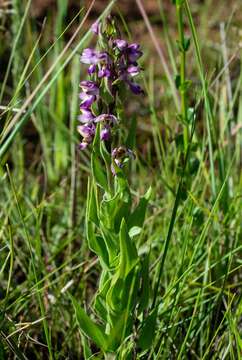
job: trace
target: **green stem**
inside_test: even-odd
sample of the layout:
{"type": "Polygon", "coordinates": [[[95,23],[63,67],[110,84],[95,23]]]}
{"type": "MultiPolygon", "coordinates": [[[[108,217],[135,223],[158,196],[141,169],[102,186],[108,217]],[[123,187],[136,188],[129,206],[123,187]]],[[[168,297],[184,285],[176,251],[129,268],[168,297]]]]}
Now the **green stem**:
{"type": "Polygon", "coordinates": [[[188,146],[189,132],[188,124],[187,107],[187,103],[186,74],[186,49],[184,48],[185,42],[184,28],[183,17],[183,5],[181,4],[177,4],[176,6],[177,18],[178,22],[179,42],[180,46],[179,47],[181,56],[180,71],[180,85],[179,90],[181,98],[181,113],[182,119],[185,125],[184,128],[183,139],[184,137],[184,151],[186,152],[188,146]]]}

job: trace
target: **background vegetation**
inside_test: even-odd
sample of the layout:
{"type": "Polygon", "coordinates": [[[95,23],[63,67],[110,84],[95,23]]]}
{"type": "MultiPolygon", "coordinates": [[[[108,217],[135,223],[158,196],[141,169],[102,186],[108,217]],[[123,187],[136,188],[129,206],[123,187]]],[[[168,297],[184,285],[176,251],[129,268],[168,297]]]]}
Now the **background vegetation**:
{"type": "MultiPolygon", "coordinates": [[[[87,181],[90,170],[90,157],[88,152],[80,152],[77,147],[79,140],[76,130],[79,100],[79,81],[84,78],[86,69],[79,63],[79,54],[86,45],[93,41],[89,27],[98,16],[104,16],[112,9],[122,27],[126,38],[141,43],[144,52],[142,81],[146,95],[141,99],[132,96],[126,107],[127,134],[135,129],[137,135],[133,142],[137,155],[129,170],[132,193],[137,202],[151,184],[152,198],[147,213],[144,231],[138,241],[140,255],[150,252],[149,286],[148,301],[152,302],[155,287],[160,273],[161,279],[157,297],[159,308],[154,341],[148,352],[144,353],[136,346],[133,358],[142,359],[240,359],[242,355],[242,282],[241,239],[242,181],[241,164],[242,126],[241,1],[186,1],[184,17],[186,35],[192,37],[187,59],[187,78],[191,81],[186,98],[190,108],[194,108],[196,114],[192,153],[186,174],[182,174],[182,156],[183,136],[181,120],[177,116],[180,99],[174,84],[180,65],[180,56],[176,41],[178,35],[175,6],[169,1],[150,1],[142,7],[139,1],[123,2],[96,1],[90,11],[87,3],[63,0],[41,2],[16,0],[4,1],[0,2],[0,99],[1,123],[0,154],[1,158],[0,181],[0,358],[5,359],[78,359],[83,358],[83,338],[78,329],[69,293],[89,310],[98,282],[100,269],[95,256],[88,250],[84,230],[87,181]],[[180,186],[180,204],[175,215],[178,183],[180,186]]],[[[131,340],[136,343],[136,329],[131,340]]],[[[92,352],[98,351],[92,343],[92,352]]]]}

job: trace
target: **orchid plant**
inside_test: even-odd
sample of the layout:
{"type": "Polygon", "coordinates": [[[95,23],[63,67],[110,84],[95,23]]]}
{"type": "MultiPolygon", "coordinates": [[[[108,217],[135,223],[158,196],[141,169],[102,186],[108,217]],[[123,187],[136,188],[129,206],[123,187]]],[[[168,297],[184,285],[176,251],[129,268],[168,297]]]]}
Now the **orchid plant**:
{"type": "MultiPolygon", "coordinates": [[[[91,308],[96,313],[96,320],[92,319],[80,305],[73,299],[78,323],[82,333],[94,342],[105,355],[114,352],[123,360],[133,352],[135,341],[144,350],[148,347],[152,337],[150,330],[150,319],[145,317],[148,306],[149,292],[148,269],[148,254],[140,256],[137,246],[137,240],[141,233],[144,222],[146,210],[151,193],[151,188],[139,201],[135,208],[124,167],[129,160],[135,158],[134,150],[125,146],[126,140],[118,135],[122,121],[123,108],[124,100],[132,93],[136,96],[144,93],[141,87],[134,79],[141,71],[138,61],[142,54],[139,44],[134,43],[130,44],[121,38],[113,19],[109,16],[103,23],[95,23],[92,27],[93,32],[97,35],[97,47],[84,49],[81,56],[81,62],[88,65],[88,79],[80,83],[81,90],[80,97],[81,102],[78,131],[82,137],[79,150],[91,149],[91,176],[88,183],[88,189],[86,219],[86,233],[89,249],[97,255],[102,270],[100,276],[98,289],[91,308]],[[135,326],[138,340],[130,336],[135,326]]],[[[88,345],[85,339],[85,350],[88,345]]],[[[87,353],[90,354],[89,346],[87,353]]]]}

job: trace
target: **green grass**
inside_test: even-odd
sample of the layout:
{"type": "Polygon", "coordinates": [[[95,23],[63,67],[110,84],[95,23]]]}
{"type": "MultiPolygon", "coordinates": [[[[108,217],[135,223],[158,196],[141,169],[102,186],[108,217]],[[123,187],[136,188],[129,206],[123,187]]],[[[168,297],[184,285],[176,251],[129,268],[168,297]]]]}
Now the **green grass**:
{"type": "MultiPolygon", "coordinates": [[[[126,20],[125,14],[117,16],[128,39],[130,33],[134,41],[139,34],[136,25],[141,26],[145,35],[140,39],[144,50],[143,65],[145,70],[142,79],[146,94],[143,99],[132,97],[127,105],[127,132],[137,127],[137,137],[132,140],[137,146],[137,159],[131,164],[129,177],[133,199],[136,203],[151,185],[152,197],[147,211],[144,230],[136,241],[140,256],[144,258],[149,254],[149,291],[147,295],[150,308],[157,306],[158,310],[154,340],[148,351],[141,351],[138,345],[136,325],[131,337],[124,340],[120,350],[133,349],[132,359],[240,359],[242,355],[242,282],[242,238],[241,217],[242,213],[241,132],[242,98],[241,43],[241,5],[239,0],[234,0],[234,13],[228,12],[226,1],[222,1],[217,13],[213,1],[195,2],[186,0],[181,9],[186,28],[182,28],[181,15],[174,5],[168,14],[165,1],[157,1],[157,17],[148,19],[155,32],[155,39],[151,39],[141,14],[139,20],[126,20]],[[191,79],[191,84],[184,93],[174,90],[175,71],[180,72],[183,79],[191,79]],[[175,39],[183,40],[184,32],[191,37],[191,45],[184,59],[179,52],[175,39]],[[195,109],[194,126],[184,127],[191,107],[195,109]],[[176,113],[181,100],[183,118],[176,113]],[[221,22],[225,22],[224,28],[219,26],[221,22]]],[[[98,348],[79,331],[71,297],[90,312],[100,273],[100,266],[95,256],[88,248],[85,233],[85,221],[88,177],[90,173],[90,156],[88,152],[81,153],[77,150],[78,138],[76,131],[78,108],[79,81],[84,78],[84,66],[79,63],[79,53],[91,40],[90,23],[81,23],[88,10],[82,7],[71,25],[66,1],[56,1],[56,13],[49,13],[41,29],[30,16],[27,2],[13,1],[14,16],[4,15],[0,18],[2,27],[11,24],[11,32],[1,33],[1,107],[1,121],[0,154],[1,159],[0,188],[0,359],[76,359],[89,358],[89,346],[97,358],[103,358],[98,348]],[[71,42],[70,30],[79,28],[71,42]],[[9,35],[12,41],[2,41],[9,35]],[[51,37],[53,45],[49,46],[51,37]]],[[[105,16],[112,7],[119,11],[113,1],[99,16],[105,16]]]]}

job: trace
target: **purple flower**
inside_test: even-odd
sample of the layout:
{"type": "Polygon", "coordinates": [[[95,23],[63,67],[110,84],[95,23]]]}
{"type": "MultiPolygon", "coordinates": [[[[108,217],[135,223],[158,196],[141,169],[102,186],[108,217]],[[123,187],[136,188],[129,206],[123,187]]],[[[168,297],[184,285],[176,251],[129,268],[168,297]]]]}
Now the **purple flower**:
{"type": "Polygon", "coordinates": [[[89,80],[85,80],[80,83],[80,87],[82,88],[83,92],[87,93],[89,95],[93,95],[97,96],[99,93],[99,89],[98,85],[94,82],[89,80]]]}
{"type": "MultiPolygon", "coordinates": [[[[114,125],[118,123],[117,114],[117,110],[115,107],[115,101],[109,105],[106,100],[102,88],[104,85],[102,78],[107,78],[107,85],[114,98],[119,95],[120,88],[118,85],[121,83],[126,85],[135,94],[143,94],[143,89],[132,79],[142,71],[137,62],[141,55],[140,45],[135,43],[129,44],[126,40],[120,39],[114,39],[112,35],[107,32],[104,35],[108,41],[108,52],[104,49],[105,44],[100,41],[99,47],[99,51],[95,49],[89,48],[84,49],[80,59],[82,63],[88,64],[87,72],[90,80],[81,81],[80,86],[82,90],[79,96],[81,101],[80,106],[81,113],[78,118],[81,123],[78,127],[78,131],[82,137],[80,149],[86,149],[88,145],[92,142],[95,136],[97,123],[100,123],[101,130],[100,137],[102,141],[110,140],[114,125]],[[95,112],[97,111],[97,115],[92,111],[94,110],[93,103],[98,100],[98,103],[95,112]],[[100,109],[105,109],[106,113],[100,114],[100,109]],[[114,114],[109,113],[109,111],[114,108],[114,114]]],[[[111,167],[114,175],[119,172],[119,168],[121,169],[130,158],[134,157],[134,153],[122,145],[112,151],[112,163],[111,167]]],[[[96,35],[100,35],[103,29],[100,23],[97,20],[90,28],[96,35]]]]}
{"type": "Polygon", "coordinates": [[[82,101],[80,105],[80,108],[83,109],[89,109],[93,102],[95,101],[96,97],[93,95],[88,95],[87,93],[83,92],[79,94],[79,96],[82,101]]]}
{"type": "Polygon", "coordinates": [[[106,141],[110,139],[110,134],[111,136],[110,132],[110,128],[108,127],[104,127],[101,131],[100,136],[101,140],[106,141]]]}
{"type": "Polygon", "coordinates": [[[127,48],[128,44],[125,40],[119,39],[117,39],[113,41],[113,43],[118,49],[122,51],[123,50],[126,48],[127,48]]]}
{"type": "Polygon", "coordinates": [[[83,137],[86,141],[90,139],[92,140],[92,139],[95,134],[96,128],[94,124],[92,123],[88,123],[90,124],[80,125],[77,128],[78,131],[83,137]]]}
{"type": "Polygon", "coordinates": [[[94,50],[89,48],[85,48],[87,49],[84,49],[80,59],[81,62],[87,64],[97,64],[99,61],[98,53],[94,50]]]}
{"type": "Polygon", "coordinates": [[[94,73],[95,73],[96,69],[96,65],[95,64],[91,64],[88,69],[88,74],[91,75],[94,73]]]}
{"type": "Polygon", "coordinates": [[[137,95],[142,94],[144,93],[143,89],[140,86],[140,85],[131,81],[127,81],[127,85],[128,84],[130,89],[133,93],[137,95]]]}
{"type": "Polygon", "coordinates": [[[137,59],[141,57],[143,53],[142,52],[141,50],[140,52],[140,45],[139,45],[135,43],[131,44],[130,44],[127,49],[128,60],[132,63],[136,62],[137,59]]]}
{"type": "Polygon", "coordinates": [[[109,57],[107,53],[108,52],[100,52],[99,55],[99,60],[104,62],[108,62],[109,58],[109,57]]]}
{"type": "Polygon", "coordinates": [[[111,74],[110,70],[106,67],[102,67],[98,72],[98,76],[99,78],[108,77],[108,79],[111,75],[111,74]]]}
{"type": "Polygon", "coordinates": [[[81,112],[82,110],[82,114],[78,116],[78,120],[83,123],[87,123],[93,120],[94,120],[95,116],[94,115],[90,109],[83,109],[82,107],[81,112]]]}
{"type": "Polygon", "coordinates": [[[113,124],[117,123],[117,117],[111,114],[102,114],[98,116],[97,116],[94,121],[95,123],[100,122],[109,122],[113,124]]]}
{"type": "Polygon", "coordinates": [[[88,145],[88,143],[86,142],[81,142],[79,145],[79,149],[82,150],[86,149],[88,145]]]}
{"type": "Polygon", "coordinates": [[[131,65],[127,68],[127,73],[132,76],[135,76],[139,74],[140,73],[140,69],[139,66],[131,65]]]}
{"type": "Polygon", "coordinates": [[[108,57],[107,53],[105,52],[97,52],[96,50],[88,48],[84,49],[80,59],[81,62],[87,64],[96,64],[102,61],[107,61],[108,57]]]}
{"type": "Polygon", "coordinates": [[[77,127],[77,129],[80,134],[83,138],[81,143],[79,146],[80,149],[83,150],[92,142],[95,135],[95,133],[96,129],[94,124],[92,123],[88,123],[90,124],[81,125],[77,127]]]}
{"type": "Polygon", "coordinates": [[[96,22],[95,21],[91,27],[92,32],[96,34],[97,35],[101,34],[100,33],[101,24],[97,21],[96,22]]]}

